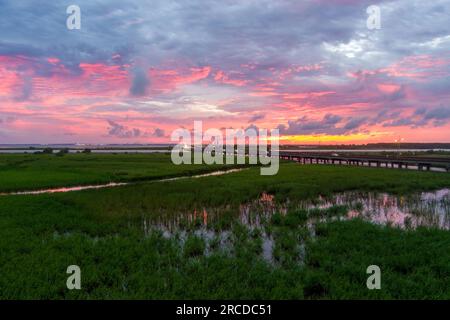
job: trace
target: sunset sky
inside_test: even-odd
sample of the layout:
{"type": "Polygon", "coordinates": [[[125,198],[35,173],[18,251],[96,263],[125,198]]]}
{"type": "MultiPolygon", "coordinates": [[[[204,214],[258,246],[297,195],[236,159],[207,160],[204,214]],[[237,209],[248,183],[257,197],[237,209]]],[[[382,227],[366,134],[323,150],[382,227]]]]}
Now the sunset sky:
{"type": "Polygon", "coordinates": [[[233,0],[210,1],[132,0],[0,1],[0,143],[170,143],[170,133],[177,128],[193,128],[193,120],[203,120],[205,128],[279,128],[285,143],[351,143],[390,142],[401,139],[406,142],[450,142],[450,0],[394,0],[390,1],[362,0],[233,0]],[[81,8],[81,30],[68,30],[66,8],[74,3],[81,8]],[[381,10],[381,30],[369,30],[366,25],[368,5],[378,5],[381,10]]]}

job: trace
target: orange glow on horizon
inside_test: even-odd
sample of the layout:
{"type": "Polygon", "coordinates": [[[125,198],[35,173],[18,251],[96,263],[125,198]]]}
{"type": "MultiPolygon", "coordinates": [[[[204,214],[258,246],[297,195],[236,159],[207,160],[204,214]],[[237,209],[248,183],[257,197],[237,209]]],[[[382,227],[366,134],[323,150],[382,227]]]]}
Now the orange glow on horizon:
{"type": "Polygon", "coordinates": [[[387,135],[390,133],[382,132],[370,132],[372,133],[365,134],[361,133],[345,135],[288,135],[280,137],[280,142],[296,144],[298,143],[309,144],[327,143],[330,144],[343,144],[362,143],[379,142],[387,135]]]}

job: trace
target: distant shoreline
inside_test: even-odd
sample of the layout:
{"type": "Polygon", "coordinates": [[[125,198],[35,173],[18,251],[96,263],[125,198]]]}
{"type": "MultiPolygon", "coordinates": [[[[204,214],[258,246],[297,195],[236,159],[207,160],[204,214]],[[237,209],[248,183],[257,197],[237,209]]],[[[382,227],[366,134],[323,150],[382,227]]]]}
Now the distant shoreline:
{"type": "MultiPolygon", "coordinates": [[[[450,143],[379,143],[357,144],[324,145],[316,144],[317,145],[285,144],[280,146],[280,150],[306,150],[317,151],[321,150],[328,151],[338,150],[345,151],[357,150],[366,151],[397,151],[401,150],[405,151],[425,151],[429,150],[438,151],[450,151],[450,143]]],[[[59,149],[79,150],[81,151],[86,149],[95,150],[169,150],[177,144],[0,144],[0,151],[5,150],[14,150],[23,151],[28,150],[32,151],[34,150],[38,151],[46,148],[59,149]]]]}

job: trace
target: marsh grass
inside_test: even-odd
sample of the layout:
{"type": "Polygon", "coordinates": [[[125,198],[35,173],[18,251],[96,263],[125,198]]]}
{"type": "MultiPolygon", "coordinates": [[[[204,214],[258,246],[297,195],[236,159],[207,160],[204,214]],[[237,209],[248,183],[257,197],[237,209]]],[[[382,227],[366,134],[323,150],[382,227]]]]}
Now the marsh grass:
{"type": "MultiPolygon", "coordinates": [[[[408,230],[375,225],[361,219],[344,220],[339,219],[347,208],[341,205],[311,210],[296,207],[295,202],[350,190],[391,192],[398,195],[450,186],[449,175],[429,172],[412,172],[352,167],[306,166],[283,163],[277,176],[260,176],[258,167],[224,176],[181,180],[164,183],[148,182],[118,188],[51,195],[0,197],[0,297],[8,299],[117,299],[124,298],[137,299],[260,299],[433,298],[450,299],[450,232],[435,228],[419,228],[408,230]],[[240,219],[240,207],[261,198],[263,192],[273,196],[273,206],[260,217],[254,212],[250,211],[250,224],[240,219]],[[82,272],[82,291],[66,290],[66,267],[73,264],[80,265],[82,272]],[[382,291],[366,289],[366,267],[374,263],[382,268],[382,291]],[[208,225],[204,225],[202,217],[188,218],[195,211],[208,211],[208,225]]],[[[71,155],[45,160],[46,155],[41,155],[46,162],[25,157],[6,166],[11,172],[3,190],[31,184],[42,188],[42,181],[53,183],[51,177],[44,180],[29,177],[42,166],[42,174],[51,170],[55,160],[68,161],[71,155]],[[25,173],[15,172],[25,165],[25,173]]],[[[116,164],[100,161],[98,174],[90,161],[99,161],[96,154],[93,159],[79,158],[87,162],[84,179],[104,179],[111,172],[127,171],[125,163],[118,169],[120,161],[134,161],[125,157],[116,164]]],[[[150,173],[145,169],[130,169],[128,176],[144,176],[150,173]]],[[[178,169],[170,169],[163,174],[179,173],[178,169]]],[[[68,171],[72,164],[60,162],[68,171]]],[[[69,178],[63,182],[79,183],[69,178]]]]}
{"type": "Polygon", "coordinates": [[[102,184],[110,182],[136,182],[196,175],[215,171],[226,168],[226,169],[245,167],[242,165],[208,165],[202,164],[198,165],[192,164],[173,165],[170,158],[170,154],[65,154],[60,156],[45,154],[0,154],[0,173],[1,177],[0,192],[7,192],[46,189],[50,188],[102,184]]]}

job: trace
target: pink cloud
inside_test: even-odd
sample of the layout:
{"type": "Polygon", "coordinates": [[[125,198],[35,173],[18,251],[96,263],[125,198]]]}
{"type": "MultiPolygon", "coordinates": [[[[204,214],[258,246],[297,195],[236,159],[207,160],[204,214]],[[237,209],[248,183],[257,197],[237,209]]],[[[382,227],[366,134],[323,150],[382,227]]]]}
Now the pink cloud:
{"type": "Polygon", "coordinates": [[[149,77],[151,81],[152,90],[155,92],[160,93],[168,92],[173,90],[180,86],[197,82],[208,77],[211,71],[211,66],[205,66],[200,68],[190,68],[186,70],[180,69],[181,70],[171,69],[161,69],[151,68],[149,71],[149,77]]]}
{"type": "Polygon", "coordinates": [[[214,77],[214,79],[215,81],[221,83],[227,84],[239,87],[245,86],[248,82],[247,80],[232,79],[222,71],[218,70],[214,77]]]}
{"type": "Polygon", "coordinates": [[[399,90],[401,87],[400,85],[394,84],[381,83],[376,85],[381,92],[391,94],[399,90]]]}

